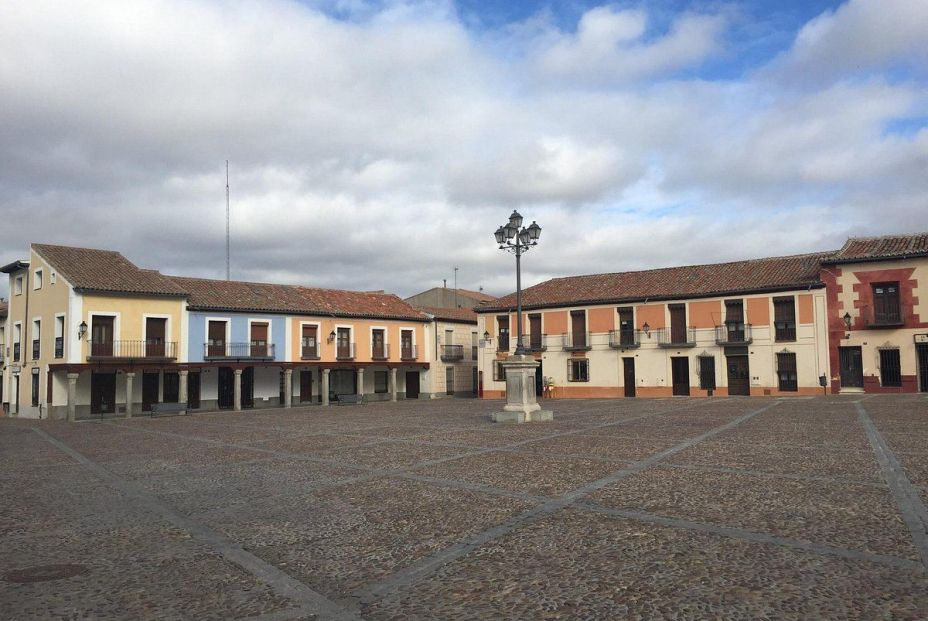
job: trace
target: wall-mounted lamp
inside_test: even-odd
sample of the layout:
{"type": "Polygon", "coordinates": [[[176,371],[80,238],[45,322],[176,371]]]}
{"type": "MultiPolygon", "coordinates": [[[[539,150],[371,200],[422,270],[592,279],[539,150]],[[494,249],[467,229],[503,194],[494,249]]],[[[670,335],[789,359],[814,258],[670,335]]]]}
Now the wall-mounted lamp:
{"type": "Polygon", "coordinates": [[[79,325],[77,334],[78,340],[82,340],[86,334],[88,327],[86,322],[82,321],[79,325]]]}
{"type": "Polygon", "coordinates": [[[642,328],[648,338],[650,338],[650,326],[648,322],[645,322],[642,328]]]}
{"type": "Polygon", "coordinates": [[[843,320],[845,324],[847,330],[850,331],[851,327],[852,318],[848,312],[846,312],[843,317],[843,320]]]}
{"type": "Polygon", "coordinates": [[[328,336],[328,342],[330,343],[334,341],[336,337],[336,333],[335,330],[332,330],[328,336]]]}
{"type": "Polygon", "coordinates": [[[489,341],[490,339],[490,335],[488,331],[485,331],[483,335],[484,339],[484,341],[489,341]]]}

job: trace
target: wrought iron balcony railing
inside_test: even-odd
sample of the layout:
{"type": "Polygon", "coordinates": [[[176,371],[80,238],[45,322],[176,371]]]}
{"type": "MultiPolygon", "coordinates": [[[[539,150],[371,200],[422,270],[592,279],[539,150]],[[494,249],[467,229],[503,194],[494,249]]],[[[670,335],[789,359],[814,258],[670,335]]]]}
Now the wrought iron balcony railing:
{"type": "Polygon", "coordinates": [[[32,341],[32,360],[38,360],[40,356],[40,342],[37,338],[32,341]]]}
{"type": "Polygon", "coordinates": [[[64,338],[61,336],[55,338],[55,345],[54,356],[57,360],[64,357],[64,338]]]}
{"type": "Polygon", "coordinates": [[[571,333],[563,334],[563,349],[569,351],[586,351],[592,349],[591,342],[591,336],[590,332],[584,332],[580,333],[571,333]]]}
{"type": "Polygon", "coordinates": [[[127,340],[116,340],[107,342],[91,342],[89,358],[96,359],[116,358],[131,359],[153,358],[162,359],[176,359],[176,342],[158,342],[127,340]]]}
{"type": "Polygon", "coordinates": [[[796,329],[795,322],[789,321],[774,321],[775,337],[775,341],[796,341],[796,329]]]}
{"type": "Polygon", "coordinates": [[[716,326],[716,343],[721,346],[734,345],[744,345],[752,343],[752,325],[748,323],[734,322],[728,322],[724,325],[720,326],[716,326]]]}
{"type": "Polygon", "coordinates": [[[372,360],[385,360],[389,359],[389,343],[371,343],[371,356],[372,360]]]}
{"type": "Polygon", "coordinates": [[[21,355],[21,344],[16,341],[13,345],[13,362],[19,362],[21,355]]]}
{"type": "Polygon", "coordinates": [[[860,315],[867,329],[876,329],[897,328],[905,325],[905,316],[901,307],[890,308],[880,311],[871,306],[865,306],[860,309],[860,315]]]}
{"type": "Polygon", "coordinates": [[[410,360],[417,360],[417,349],[415,345],[407,345],[405,346],[401,346],[401,360],[407,361],[410,360]]]}
{"type": "Polygon", "coordinates": [[[313,346],[303,345],[301,351],[301,359],[308,360],[315,360],[320,358],[318,346],[313,346]]]}
{"type": "Polygon", "coordinates": [[[499,335],[497,339],[497,352],[508,352],[510,349],[510,340],[508,334],[506,335],[499,335]]]}
{"type": "Polygon", "coordinates": [[[340,343],[336,342],[336,359],[341,360],[352,360],[355,356],[355,343],[340,343]]]}
{"type": "Polygon", "coordinates": [[[616,349],[627,349],[640,347],[641,341],[640,335],[642,331],[634,329],[622,329],[618,330],[609,330],[609,347],[616,349]]]}
{"type": "Polygon", "coordinates": [[[255,359],[270,360],[275,358],[275,348],[274,344],[244,342],[226,343],[216,341],[204,344],[204,357],[207,359],[255,359]]]}
{"type": "Polygon", "coordinates": [[[652,334],[656,333],[658,345],[661,347],[673,348],[694,347],[696,343],[695,335],[695,331],[693,327],[672,327],[670,328],[661,328],[652,331],[652,334]]]}
{"type": "Polygon", "coordinates": [[[547,336],[546,334],[533,333],[535,334],[526,334],[522,336],[522,343],[525,350],[529,352],[545,352],[547,348],[546,344],[547,336]]]}
{"type": "Polygon", "coordinates": [[[454,361],[463,360],[464,354],[463,345],[449,345],[441,345],[440,356],[441,360],[446,362],[449,361],[454,361]]]}

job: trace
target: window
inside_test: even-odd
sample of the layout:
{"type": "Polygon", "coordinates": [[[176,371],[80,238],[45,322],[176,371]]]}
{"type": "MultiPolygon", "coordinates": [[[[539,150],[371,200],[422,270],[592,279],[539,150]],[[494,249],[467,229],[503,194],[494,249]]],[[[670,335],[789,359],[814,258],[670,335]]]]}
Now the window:
{"type": "Polygon", "coordinates": [[[32,334],[33,338],[32,343],[32,360],[38,360],[40,356],[41,328],[41,320],[34,320],[32,334]]]}
{"type": "Polygon", "coordinates": [[[797,368],[795,353],[787,353],[777,353],[777,363],[778,389],[781,391],[798,391],[797,368]]]}
{"type": "Polygon", "coordinates": [[[14,280],[14,291],[15,295],[21,295],[23,292],[23,276],[19,275],[14,280]]]}
{"type": "Polygon", "coordinates": [[[34,369],[31,378],[31,403],[33,407],[39,407],[39,376],[38,369],[34,369]]]}
{"type": "Polygon", "coordinates": [[[498,332],[497,351],[509,351],[509,316],[498,316],[497,319],[498,332]]]}
{"type": "Polygon", "coordinates": [[[633,308],[617,308],[619,320],[619,341],[620,345],[627,346],[635,345],[636,341],[635,337],[634,318],[633,308]]]}
{"type": "Polygon", "coordinates": [[[226,344],[227,322],[220,320],[212,320],[208,322],[207,331],[207,357],[221,357],[226,355],[226,344]]]}
{"type": "Polygon", "coordinates": [[[351,329],[346,327],[338,327],[336,333],[336,358],[341,359],[350,359],[354,357],[353,344],[351,341],[351,329]]]}
{"type": "Polygon", "coordinates": [[[251,332],[250,337],[250,342],[251,350],[250,355],[253,357],[267,357],[269,354],[268,340],[269,328],[269,324],[264,322],[253,322],[250,327],[251,332]]]}
{"type": "Polygon", "coordinates": [[[446,395],[454,395],[454,367],[446,367],[446,395]]]}
{"type": "Polygon", "coordinates": [[[385,340],[385,329],[373,329],[371,333],[371,355],[372,359],[378,359],[383,360],[388,358],[388,353],[385,340]]]}
{"type": "Polygon", "coordinates": [[[301,357],[305,359],[314,359],[319,357],[317,336],[318,330],[318,326],[314,325],[303,325],[301,339],[301,357]]]}
{"type": "Polygon", "coordinates": [[[775,341],[796,341],[795,302],[792,296],[785,297],[776,297],[773,299],[774,311],[775,341]]]}
{"type": "Polygon", "coordinates": [[[714,356],[699,356],[699,366],[700,388],[704,390],[716,390],[715,361],[714,356]]]}
{"type": "Polygon", "coordinates": [[[477,360],[478,356],[478,334],[475,330],[472,334],[471,345],[472,360],[477,360]]]}
{"type": "Polygon", "coordinates": [[[897,325],[902,323],[902,319],[900,310],[899,291],[898,283],[882,283],[873,285],[873,325],[897,325]]]}
{"type": "Polygon", "coordinates": [[[34,271],[33,286],[35,290],[41,289],[43,285],[43,269],[38,269],[34,271]]]}
{"type": "Polygon", "coordinates": [[[401,330],[400,335],[401,355],[401,359],[406,360],[414,360],[417,356],[416,348],[413,341],[414,335],[413,330],[401,330]]]}
{"type": "Polygon", "coordinates": [[[493,371],[493,381],[505,381],[506,377],[506,373],[505,368],[502,363],[503,362],[498,360],[494,362],[493,371]]]}
{"type": "Polygon", "coordinates": [[[57,274],[55,271],[51,271],[49,279],[49,283],[52,285],[56,284],[57,280],[57,274]]]}
{"type": "Polygon", "coordinates": [[[586,312],[582,310],[570,311],[571,332],[568,336],[568,348],[582,349],[587,347],[586,316],[586,312]]]}
{"type": "Polygon", "coordinates": [[[21,357],[21,348],[22,328],[21,323],[14,323],[13,340],[13,362],[19,362],[21,357]]]}
{"type": "Polygon", "coordinates": [[[59,359],[64,357],[64,336],[65,316],[57,316],[55,319],[55,349],[54,356],[59,359]]]}
{"type": "Polygon", "coordinates": [[[883,349],[879,351],[880,355],[880,360],[881,382],[882,386],[887,386],[900,387],[902,384],[900,358],[900,351],[897,349],[883,349]]]}
{"type": "Polygon", "coordinates": [[[528,316],[529,322],[529,336],[528,341],[530,351],[542,351],[544,347],[542,329],[542,318],[540,314],[532,314],[528,316]]]}
{"type": "Polygon", "coordinates": [[[589,359],[570,359],[568,362],[568,381],[575,382],[589,382],[589,359]]]}
{"type": "Polygon", "coordinates": [[[388,371],[374,371],[374,392],[382,394],[388,391],[388,371]]]}

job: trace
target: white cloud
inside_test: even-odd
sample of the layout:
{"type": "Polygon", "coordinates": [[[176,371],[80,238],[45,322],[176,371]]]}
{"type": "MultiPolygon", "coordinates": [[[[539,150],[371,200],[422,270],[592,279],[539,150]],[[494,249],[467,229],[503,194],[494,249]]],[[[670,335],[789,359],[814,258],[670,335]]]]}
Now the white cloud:
{"type": "MultiPolygon", "coordinates": [[[[854,2],[809,24],[787,55],[739,80],[674,79],[680,68],[695,71],[725,40],[724,18],[686,13],[674,16],[666,32],[651,33],[648,13],[599,7],[584,14],[574,34],[552,28],[543,15],[510,38],[469,31],[445,2],[323,3],[346,20],[285,0],[220,4],[208,0],[69,3],[38,0],[10,5],[0,21],[0,211],[4,224],[0,263],[22,256],[30,240],[117,248],[141,264],[170,272],[219,276],[224,269],[224,160],[232,160],[233,270],[237,277],[411,293],[437,284],[458,265],[461,286],[505,293],[513,288],[511,257],[496,250],[491,233],[515,205],[544,228],[542,244],[525,260],[526,283],[546,276],[707,261],[833,247],[846,235],[928,229],[928,130],[911,123],[905,132],[886,129],[927,109],[925,81],[918,74],[903,81],[882,69],[919,57],[917,28],[901,29],[899,40],[867,53],[868,77],[841,59],[839,41],[873,28],[856,14],[871,6],[854,2]],[[797,59],[829,76],[784,86],[782,70],[797,59]]],[[[916,25],[921,8],[901,4],[916,25]]]]}

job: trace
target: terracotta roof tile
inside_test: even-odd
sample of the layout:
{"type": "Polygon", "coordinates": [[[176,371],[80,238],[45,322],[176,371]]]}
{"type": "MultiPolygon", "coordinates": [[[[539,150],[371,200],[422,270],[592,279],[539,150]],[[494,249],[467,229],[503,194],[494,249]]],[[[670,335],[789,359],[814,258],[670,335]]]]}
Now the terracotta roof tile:
{"type": "Polygon", "coordinates": [[[75,289],[108,292],[161,295],[184,297],[185,292],[173,282],[156,271],[140,269],[118,252],[113,251],[40,244],[33,244],[32,248],[68,280],[75,289]]]}
{"type": "MultiPolygon", "coordinates": [[[[809,254],[749,260],[725,263],[685,266],[639,271],[577,276],[552,279],[523,290],[523,308],[530,308],[598,303],[612,303],[638,301],[649,299],[683,299],[752,291],[781,290],[820,285],[819,270],[821,260],[834,253],[814,253],[809,254]]],[[[476,312],[509,309],[516,305],[516,294],[511,294],[488,306],[476,308],[476,312]]]]}
{"type": "Polygon", "coordinates": [[[480,302],[491,302],[495,301],[498,297],[481,292],[463,289],[458,288],[457,291],[458,293],[474,299],[480,302]]]}
{"type": "Polygon", "coordinates": [[[477,314],[472,308],[448,308],[438,307],[416,306],[417,310],[433,315],[440,320],[456,322],[477,323],[477,314]]]}
{"type": "Polygon", "coordinates": [[[360,292],[289,285],[217,280],[172,276],[168,276],[177,286],[189,292],[189,308],[193,310],[215,310],[334,315],[348,317],[372,317],[424,321],[426,317],[395,295],[376,292],[360,292]]]}
{"type": "Polygon", "coordinates": [[[928,233],[917,233],[908,235],[892,235],[876,237],[856,238],[849,238],[844,246],[831,257],[823,261],[827,263],[836,263],[862,261],[869,261],[898,258],[909,256],[928,256],[928,233]]]}

